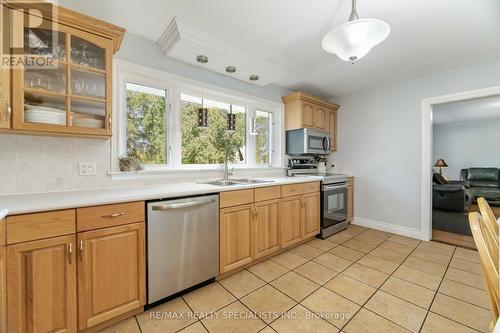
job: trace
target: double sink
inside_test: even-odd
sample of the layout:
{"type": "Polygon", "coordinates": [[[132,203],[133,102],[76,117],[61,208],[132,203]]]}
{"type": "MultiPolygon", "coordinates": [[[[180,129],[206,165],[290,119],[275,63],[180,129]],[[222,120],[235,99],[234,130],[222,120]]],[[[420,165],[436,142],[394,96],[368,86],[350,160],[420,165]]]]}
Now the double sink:
{"type": "Polygon", "coordinates": [[[253,179],[247,178],[249,179],[236,179],[224,180],[202,181],[198,181],[197,183],[201,184],[205,184],[219,186],[228,186],[243,185],[258,184],[271,183],[275,181],[269,180],[253,179]]]}

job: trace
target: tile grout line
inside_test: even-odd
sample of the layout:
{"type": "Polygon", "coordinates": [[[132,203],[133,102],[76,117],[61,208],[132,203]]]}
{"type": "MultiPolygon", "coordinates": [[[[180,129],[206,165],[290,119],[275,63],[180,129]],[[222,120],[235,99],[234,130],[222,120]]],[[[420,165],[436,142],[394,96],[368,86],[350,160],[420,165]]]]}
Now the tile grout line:
{"type": "MultiPolygon", "coordinates": [[[[348,269],[350,267],[354,265],[357,261],[356,262],[352,262],[352,264],[348,266],[337,274],[331,279],[322,285],[321,286],[334,294],[339,296],[344,299],[345,299],[359,307],[347,322],[340,328],[339,329],[341,330],[345,328],[349,323],[359,312],[363,308],[367,310],[364,306],[368,300],[362,305],[359,304],[353,301],[348,298],[341,295],[331,290],[324,286],[331,281],[348,269]]],[[[337,245],[339,246],[347,242],[360,235],[365,233],[372,229],[367,229],[347,239],[343,242],[337,245]]],[[[305,298],[299,303],[309,311],[317,314],[319,314],[314,311],[310,309],[304,304],[300,303],[308,297],[312,295],[312,292],[310,295],[305,298]]],[[[366,252],[362,258],[370,253],[378,247],[378,246],[373,249],[367,253],[366,252]]],[[[363,282],[353,278],[355,280],[359,282],[364,284],[369,285],[363,282]]],[[[387,240],[394,234],[389,234],[392,235],[385,239],[387,240]]],[[[331,323],[327,321],[329,323],[338,328],[338,327],[331,323]]],[[[326,321],[325,319],[320,316],[320,318],[326,321]]],[[[321,265],[324,267],[332,269],[323,265],[321,265]]],[[[395,324],[401,327],[403,327],[395,323],[393,324],[395,324]]],[[[378,289],[373,293],[375,294],[378,289]]],[[[364,266],[366,267],[371,269],[370,267],[364,266]]],[[[322,264],[318,263],[316,263],[320,265],[322,264]]],[[[391,276],[389,275],[388,279],[391,276]]],[[[373,286],[369,286],[371,287],[373,288],[373,286]]],[[[362,252],[364,251],[359,251],[362,252]]]]}
{"type": "MultiPolygon", "coordinates": [[[[184,295],[181,295],[180,297],[182,300],[187,306],[190,310],[195,316],[200,323],[207,331],[208,332],[210,332],[208,328],[204,325],[202,321],[196,313],[192,308],[184,297],[184,295]]],[[[181,329],[181,330],[187,327],[192,326],[190,325],[189,325],[185,327],[181,329]]],[[[192,324],[194,324],[193,322],[192,324]]]]}
{"type": "MultiPolygon", "coordinates": [[[[442,283],[445,279],[446,272],[447,272],[450,267],[450,265],[449,265],[448,265],[444,275],[439,285],[428,312],[426,316],[427,319],[427,317],[429,312],[433,312],[432,313],[440,316],[458,324],[473,330],[473,331],[480,332],[474,328],[469,326],[469,325],[462,323],[454,319],[450,318],[438,313],[431,310],[431,308],[434,303],[436,297],[438,293],[465,303],[473,305],[480,308],[479,306],[469,303],[454,297],[439,292],[439,288],[440,288],[442,283]]],[[[457,248],[456,246],[452,256],[452,258],[455,253],[457,248]]],[[[451,264],[451,258],[450,260],[450,264],[451,264]]],[[[422,327],[423,329],[423,325],[422,323],[422,327]]]]}
{"type": "Polygon", "coordinates": [[[134,315],[134,318],[136,322],[137,326],[138,327],[140,332],[143,333],[142,330],[141,326],[138,320],[137,315],[134,315]]]}
{"type": "MultiPolygon", "coordinates": [[[[455,247],[449,261],[445,271],[438,286],[437,287],[436,292],[431,302],[428,310],[420,327],[419,332],[421,332],[425,323],[425,322],[427,319],[429,312],[431,312],[432,305],[433,305],[442,283],[449,268],[451,261],[456,250],[456,247],[455,247]]],[[[450,318],[444,317],[446,318],[451,320],[450,318]]]]}
{"type": "MultiPolygon", "coordinates": [[[[380,290],[380,289],[392,275],[404,262],[415,250],[421,243],[421,241],[414,248],[398,266],[394,271],[394,272],[390,274],[384,273],[388,275],[388,276],[380,285],[372,295],[367,299],[356,313],[357,315],[361,309],[364,309],[371,312],[400,327],[406,330],[410,331],[410,330],[397,323],[392,320],[381,315],[365,307],[366,305],[373,297],[378,291],[384,291],[380,290]]],[[[380,247],[380,245],[392,237],[394,234],[391,233],[391,236],[387,238],[379,245],[366,254],[365,256],[369,254],[375,250],[375,249],[380,247]]],[[[350,323],[355,316],[355,315],[341,328],[343,329],[350,323]]],[[[359,282],[364,283],[354,278],[352,278],[359,282]]],[[[360,264],[361,265],[370,268],[370,267],[360,264]]],[[[408,302],[412,305],[414,303],[408,302]]],[[[392,250],[392,251],[397,252],[399,251],[396,251],[392,250]]],[[[394,297],[396,296],[390,295],[394,297]]],[[[378,270],[375,271],[379,272],[378,270]]]]}
{"type": "MultiPolygon", "coordinates": [[[[424,317],[417,332],[421,332],[430,312],[442,316],[440,314],[430,310],[435,301],[438,293],[465,303],[484,309],[480,306],[468,302],[440,292],[438,292],[445,279],[446,274],[450,268],[476,275],[481,276],[472,272],[466,271],[459,268],[452,267],[451,263],[457,251],[457,247],[453,245],[453,250],[436,290],[428,288],[395,276],[393,275],[424,242],[418,241],[417,245],[407,254],[380,246],[396,234],[386,233],[390,235],[368,252],[360,251],[363,252],[363,256],[355,261],[337,255],[329,252],[340,246],[345,246],[349,249],[359,251],[344,244],[364,234],[376,229],[366,228],[360,232],[356,231],[354,235],[341,242],[329,242],[333,247],[327,250],[322,249],[312,246],[307,243],[302,244],[315,249],[320,253],[311,258],[307,258],[298,253],[288,250],[282,253],[289,252],[307,261],[291,269],[273,260],[274,256],[270,258],[266,259],[277,265],[286,269],[286,272],[275,277],[268,281],[263,279],[255,273],[249,271],[249,267],[240,271],[246,271],[264,283],[263,285],[239,297],[235,295],[219,281],[214,281],[236,299],[216,310],[209,312],[212,314],[221,310],[237,302],[241,304],[258,318],[265,325],[259,332],[268,328],[274,331],[271,325],[282,317],[282,314],[273,319],[268,323],[261,318],[258,314],[241,301],[244,298],[268,285],[276,291],[293,301],[294,305],[281,313],[285,314],[299,305],[312,313],[316,313],[301,303],[322,288],[354,304],[359,307],[349,319],[342,325],[340,330],[344,329],[359,313],[363,309],[372,313],[402,328],[407,329],[399,324],[365,307],[368,302],[372,299],[377,292],[385,292],[381,289],[387,282],[392,277],[399,279],[434,292],[433,297],[428,309],[422,307],[412,302],[401,298],[388,292],[386,293],[396,298],[425,310],[426,312],[424,317]],[[380,285],[364,303],[360,304],[331,290],[325,286],[355,264],[357,264],[372,270],[388,275],[380,285]],[[314,290],[307,294],[298,301],[271,284],[291,272],[292,272],[310,281],[316,285],[314,290]],[[335,273],[335,275],[324,283],[320,283],[305,276],[295,270],[311,262],[317,264],[335,273]],[[328,253],[351,262],[348,266],[339,271],[313,260],[327,253],[328,253]],[[358,262],[369,255],[375,256],[379,260],[385,261],[398,265],[390,274],[358,262]],[[407,256],[399,264],[372,253],[372,252],[379,248],[407,256]]],[[[198,322],[209,332],[211,331],[203,324],[202,320],[207,318],[209,315],[202,318],[198,315],[194,315],[197,320],[175,332],[179,332],[194,325],[198,322]]],[[[358,282],[373,288],[374,287],[354,277],[346,275],[350,278],[358,282]]],[[[447,317],[442,317],[451,321],[469,328],[475,331],[477,330],[447,317]]],[[[337,326],[325,319],[321,315],[317,318],[337,328],[337,326]]],[[[195,313],[182,294],[181,298],[192,312],[195,313]]],[[[140,332],[142,333],[142,329],[136,315],[134,317],[140,332]]],[[[361,239],[355,239],[366,244],[371,246],[376,245],[361,239]]],[[[467,286],[459,281],[449,280],[462,285],[467,286]]],[[[413,246],[404,243],[394,242],[402,245],[413,246]]],[[[482,290],[473,286],[468,286],[474,289],[482,290]]],[[[468,262],[474,263],[475,262],[464,259],[468,262]]],[[[440,264],[433,261],[429,261],[435,264],[440,264]]],[[[425,272],[427,274],[434,276],[436,275],[425,272]]],[[[412,269],[410,266],[404,266],[412,269]]]]}
{"type": "MultiPolygon", "coordinates": [[[[321,264],[317,263],[318,264],[336,273],[337,273],[334,277],[323,284],[317,283],[317,282],[307,278],[308,277],[303,276],[299,273],[293,270],[304,265],[309,262],[313,261],[313,259],[318,257],[326,253],[336,247],[341,245],[339,244],[333,247],[333,248],[322,253],[312,259],[305,258],[296,253],[290,252],[291,253],[301,257],[302,258],[308,261],[298,266],[293,269],[290,269],[272,260],[276,264],[288,270],[287,272],[283,274],[268,282],[265,280],[266,284],[275,289],[289,298],[293,300],[296,304],[285,312],[289,312],[292,309],[298,305],[300,305],[312,313],[317,313],[313,311],[308,308],[303,304],[301,302],[323,287],[327,283],[332,280],[336,276],[341,273],[334,270],[321,264]],[[287,295],[283,292],[277,288],[270,283],[291,272],[295,272],[294,273],[299,275],[320,286],[310,293],[305,296],[302,300],[297,302],[296,300],[287,295]]],[[[338,327],[329,322],[320,316],[320,319],[333,326],[336,328],[338,327]]],[[[264,287],[265,286],[261,286],[253,291],[242,297],[242,298],[264,287]]],[[[267,325],[272,328],[273,327],[269,326],[280,318],[277,318],[268,323],[267,325]]],[[[356,235],[348,239],[348,240],[361,234],[369,230],[364,230],[356,235]]],[[[355,304],[357,303],[345,298],[355,304]]],[[[247,306],[243,302],[239,301],[244,305],[247,306]]],[[[249,310],[254,313],[250,308],[249,310]]],[[[268,259],[269,261],[272,257],[268,259]]],[[[287,251],[282,253],[289,252],[287,251]]],[[[347,266],[350,267],[351,265],[347,266]]],[[[344,298],[343,296],[339,295],[344,298]]],[[[306,244],[308,243],[303,243],[306,244]]],[[[322,251],[324,250],[319,250],[322,251]]]]}

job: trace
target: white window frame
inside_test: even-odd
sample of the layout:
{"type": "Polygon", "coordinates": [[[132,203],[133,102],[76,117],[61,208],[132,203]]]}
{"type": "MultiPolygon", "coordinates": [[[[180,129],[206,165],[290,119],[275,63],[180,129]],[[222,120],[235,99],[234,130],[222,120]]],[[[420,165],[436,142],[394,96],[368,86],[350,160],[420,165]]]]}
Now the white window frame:
{"type": "MultiPolygon", "coordinates": [[[[113,106],[113,124],[114,134],[112,138],[112,173],[119,173],[119,165],[118,160],[126,151],[126,116],[127,112],[126,97],[126,83],[129,82],[166,90],[167,100],[167,160],[168,164],[154,165],[146,165],[143,173],[154,172],[161,172],[189,170],[215,170],[220,169],[221,164],[181,164],[181,148],[182,138],[180,105],[181,101],[181,94],[185,94],[200,97],[202,93],[201,82],[165,72],[115,59],[114,64],[114,85],[113,98],[115,102],[113,106]]],[[[284,152],[284,104],[232,91],[205,83],[204,98],[227,103],[231,102],[246,107],[246,149],[245,164],[231,164],[236,169],[258,169],[283,168],[284,152]],[[272,142],[271,165],[256,164],[255,157],[255,136],[250,135],[251,118],[257,110],[272,113],[272,142]]]]}

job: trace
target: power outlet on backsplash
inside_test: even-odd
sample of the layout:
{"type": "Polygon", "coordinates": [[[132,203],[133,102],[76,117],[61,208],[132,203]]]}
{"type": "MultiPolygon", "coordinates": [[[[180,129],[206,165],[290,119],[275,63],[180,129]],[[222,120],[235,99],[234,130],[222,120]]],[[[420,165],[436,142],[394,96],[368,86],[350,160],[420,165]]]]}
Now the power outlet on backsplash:
{"type": "Polygon", "coordinates": [[[96,163],[94,162],[79,162],[79,176],[95,176],[96,174],[96,163]]]}

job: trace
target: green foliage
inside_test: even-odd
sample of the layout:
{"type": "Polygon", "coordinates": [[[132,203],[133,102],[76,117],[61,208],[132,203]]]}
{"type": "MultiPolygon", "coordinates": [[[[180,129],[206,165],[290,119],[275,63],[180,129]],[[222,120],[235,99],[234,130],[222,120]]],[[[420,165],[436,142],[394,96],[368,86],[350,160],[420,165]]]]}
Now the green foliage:
{"type": "Polygon", "coordinates": [[[270,164],[269,154],[270,150],[269,144],[270,140],[269,135],[270,137],[270,124],[271,120],[270,115],[266,116],[261,115],[257,114],[256,117],[256,128],[257,132],[256,139],[256,164],[270,164]]]}
{"type": "Polygon", "coordinates": [[[127,90],[127,156],[136,158],[146,164],[165,164],[167,161],[165,150],[166,144],[166,135],[165,131],[166,125],[166,106],[164,97],[150,94],[127,90]]]}
{"type": "MultiPolygon", "coordinates": [[[[194,102],[181,101],[182,158],[182,164],[220,164],[224,162],[224,155],[227,147],[239,147],[245,156],[246,138],[246,114],[241,112],[236,113],[236,131],[232,133],[227,132],[227,118],[228,110],[214,107],[208,109],[208,128],[202,129],[197,128],[198,109],[202,106],[194,102]]],[[[127,156],[135,158],[145,164],[167,164],[166,145],[167,136],[166,129],[166,105],[164,97],[146,93],[131,91],[127,91],[127,156]]],[[[270,164],[269,155],[270,150],[269,143],[271,116],[264,113],[257,113],[256,122],[257,133],[256,140],[256,163],[261,164],[270,164]]],[[[238,162],[238,152],[231,149],[229,159],[238,162]]]]}
{"type": "MultiPolygon", "coordinates": [[[[224,162],[224,156],[226,147],[238,147],[243,151],[245,147],[246,132],[245,125],[246,121],[245,117],[245,113],[236,113],[236,131],[233,133],[227,133],[227,117],[228,111],[220,108],[209,108],[208,113],[208,128],[204,129],[197,128],[198,110],[202,105],[194,103],[182,101],[181,108],[182,148],[182,164],[220,164],[224,162]]],[[[238,153],[231,149],[229,159],[235,161],[238,153]]]]}

